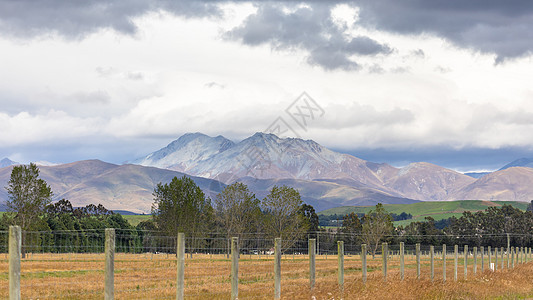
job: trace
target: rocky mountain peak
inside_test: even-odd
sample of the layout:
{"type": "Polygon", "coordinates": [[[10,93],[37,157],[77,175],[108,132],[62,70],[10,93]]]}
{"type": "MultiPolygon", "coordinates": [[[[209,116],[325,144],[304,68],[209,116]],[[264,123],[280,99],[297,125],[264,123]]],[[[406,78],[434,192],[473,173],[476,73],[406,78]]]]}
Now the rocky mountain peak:
{"type": "Polygon", "coordinates": [[[8,167],[9,166],[18,164],[18,163],[13,161],[8,158],[3,158],[5,159],[0,160],[0,168],[8,167]]]}

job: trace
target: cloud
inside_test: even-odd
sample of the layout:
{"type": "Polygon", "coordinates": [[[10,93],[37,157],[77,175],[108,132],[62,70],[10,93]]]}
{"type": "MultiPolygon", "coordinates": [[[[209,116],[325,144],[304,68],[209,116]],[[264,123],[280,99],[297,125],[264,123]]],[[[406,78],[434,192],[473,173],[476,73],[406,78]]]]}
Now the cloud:
{"type": "Polygon", "coordinates": [[[73,117],[61,111],[51,110],[42,114],[33,114],[26,112],[22,112],[12,116],[4,113],[0,112],[0,127],[2,131],[0,135],[0,143],[5,147],[20,145],[26,145],[36,143],[53,143],[70,139],[78,139],[99,134],[104,125],[101,119],[97,118],[79,118],[73,117]]]}
{"type": "Polygon", "coordinates": [[[388,127],[398,125],[405,125],[414,124],[416,114],[409,110],[396,107],[386,111],[381,111],[370,105],[362,105],[358,103],[344,104],[342,105],[333,103],[324,108],[329,114],[334,115],[334,118],[327,118],[319,125],[322,127],[340,129],[357,127],[358,126],[371,127],[375,126],[384,130],[388,127]]]}
{"type": "Polygon", "coordinates": [[[0,34],[20,38],[30,38],[55,34],[71,39],[78,39],[101,29],[110,28],[118,32],[130,35],[136,33],[138,28],[133,22],[134,18],[153,12],[157,13],[162,11],[185,17],[195,17],[216,16],[221,14],[216,2],[203,1],[165,0],[154,0],[150,1],[140,0],[123,1],[117,0],[69,1],[56,0],[40,1],[22,1],[0,0],[0,34]]]}
{"type": "Polygon", "coordinates": [[[360,7],[358,23],[363,26],[405,35],[420,34],[436,35],[444,38],[461,47],[483,52],[496,54],[496,62],[501,62],[509,58],[514,58],[531,54],[533,47],[533,2],[527,0],[507,1],[486,1],[476,0],[472,1],[448,0],[427,1],[423,0],[405,1],[387,0],[383,1],[359,0],[354,3],[360,7]]]}
{"type": "MultiPolygon", "coordinates": [[[[367,0],[347,1],[308,1],[303,3],[295,1],[253,2],[259,9],[241,24],[229,32],[229,36],[251,46],[269,44],[275,49],[301,49],[308,52],[308,62],[329,70],[340,69],[351,70],[358,69],[357,56],[388,54],[391,50],[388,45],[366,36],[346,36],[346,30],[353,25],[372,30],[376,29],[388,32],[409,35],[429,34],[445,38],[458,46],[496,55],[496,62],[500,63],[506,60],[532,54],[533,44],[533,2],[526,0],[504,1],[419,0],[407,1],[385,0],[381,1],[367,0]],[[350,24],[348,16],[339,21],[338,14],[351,8],[355,11],[354,24],[350,24]],[[331,51],[331,58],[326,57],[327,51],[331,51]]],[[[87,35],[103,29],[109,29],[131,36],[139,31],[134,19],[148,14],[164,12],[185,18],[223,16],[222,6],[228,3],[223,1],[161,0],[139,0],[123,1],[115,0],[69,1],[54,0],[40,1],[22,1],[0,0],[0,35],[23,39],[56,34],[69,39],[82,39],[87,35]]]]}
{"type": "Polygon", "coordinates": [[[110,103],[110,97],[108,93],[104,91],[96,91],[92,92],[86,93],[81,92],[71,95],[67,97],[71,99],[83,104],[106,104],[110,103]]]}
{"type": "Polygon", "coordinates": [[[215,88],[223,89],[227,86],[225,84],[221,84],[213,81],[211,82],[209,82],[204,85],[204,86],[208,88],[212,88],[216,87],[215,88]]]}
{"type": "Polygon", "coordinates": [[[360,65],[356,62],[355,57],[362,56],[388,55],[393,51],[389,46],[364,35],[353,36],[349,35],[345,26],[340,26],[334,19],[332,15],[333,6],[315,2],[310,5],[300,6],[276,3],[263,3],[258,5],[258,11],[251,15],[241,24],[226,33],[226,38],[236,40],[250,46],[269,45],[276,50],[302,50],[307,52],[307,62],[312,65],[320,66],[326,70],[360,70],[360,65]]]}

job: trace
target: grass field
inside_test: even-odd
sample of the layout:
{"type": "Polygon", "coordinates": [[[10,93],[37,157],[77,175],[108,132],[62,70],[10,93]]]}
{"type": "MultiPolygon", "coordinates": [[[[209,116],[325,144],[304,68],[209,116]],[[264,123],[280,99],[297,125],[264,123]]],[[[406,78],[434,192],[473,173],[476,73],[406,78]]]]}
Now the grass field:
{"type": "MultiPolygon", "coordinates": [[[[395,222],[395,226],[402,225],[406,225],[414,221],[423,221],[426,216],[432,216],[436,221],[454,216],[459,217],[463,212],[468,211],[474,212],[484,210],[491,206],[502,206],[508,204],[525,211],[528,204],[527,202],[507,201],[492,201],[470,200],[462,200],[460,201],[433,201],[421,202],[410,204],[384,204],[384,208],[391,213],[401,214],[403,212],[413,215],[413,219],[403,221],[395,222]]],[[[317,214],[331,215],[336,214],[342,216],[352,212],[361,213],[365,213],[375,208],[375,206],[345,206],[330,209],[320,212],[317,214]]]]}
{"type": "Polygon", "coordinates": [[[145,221],[151,219],[151,215],[122,215],[122,217],[128,221],[132,226],[137,226],[140,222],[145,221]]]}
{"type": "MultiPolygon", "coordinates": [[[[398,256],[393,256],[388,265],[387,282],[383,281],[380,256],[368,257],[368,280],[365,286],[362,281],[360,255],[345,255],[345,288],[342,294],[337,283],[337,256],[317,256],[316,267],[316,284],[312,293],[309,288],[309,261],[306,255],[282,256],[282,276],[281,287],[283,299],[309,299],[314,296],[318,299],[366,299],[389,299],[394,298],[417,299],[512,299],[533,297],[533,287],[530,282],[533,277],[533,263],[520,264],[514,269],[506,269],[493,272],[486,269],[482,274],[478,260],[477,274],[474,274],[473,259],[469,260],[467,280],[463,275],[463,259],[459,260],[459,281],[453,282],[453,260],[451,254],[446,261],[447,282],[442,280],[442,259],[435,259],[435,280],[430,281],[430,262],[428,256],[422,256],[421,278],[417,281],[415,256],[406,255],[406,273],[404,282],[400,280],[398,256]]],[[[22,261],[21,279],[22,298],[83,299],[102,299],[104,274],[104,254],[35,254],[22,261]]],[[[160,254],[115,254],[115,299],[150,299],[175,298],[176,288],[176,261],[174,255],[160,254]]],[[[228,299],[230,294],[230,260],[223,255],[196,254],[185,259],[185,296],[189,299],[228,299]]],[[[274,291],[273,268],[273,256],[241,255],[239,263],[239,299],[272,299],[274,291]]],[[[7,261],[4,256],[0,262],[0,298],[7,298],[7,261]]]]}

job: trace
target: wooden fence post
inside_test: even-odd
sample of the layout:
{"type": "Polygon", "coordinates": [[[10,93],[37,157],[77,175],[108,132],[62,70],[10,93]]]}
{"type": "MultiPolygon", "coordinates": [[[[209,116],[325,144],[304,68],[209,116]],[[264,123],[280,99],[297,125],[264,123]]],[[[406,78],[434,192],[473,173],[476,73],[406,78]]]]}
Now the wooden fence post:
{"type": "Polygon", "coordinates": [[[500,252],[502,264],[502,272],[503,270],[504,265],[503,262],[504,262],[503,255],[505,251],[503,251],[503,247],[501,247],[500,250],[501,254],[500,252]]]}
{"type": "MultiPolygon", "coordinates": [[[[506,257],[507,255],[507,269],[511,268],[510,267],[510,253],[511,249],[510,251],[509,241],[508,242],[507,253],[506,257]]],[[[509,239],[509,234],[507,234],[508,238],[508,241],[509,239]]]]}
{"type": "Polygon", "coordinates": [[[464,250],[463,248],[464,256],[464,278],[466,281],[467,277],[467,273],[468,257],[468,245],[464,245],[464,250]]]}
{"type": "Polygon", "coordinates": [[[431,272],[431,281],[435,280],[434,279],[434,247],[432,244],[430,247],[430,256],[431,272]]]}
{"type": "Polygon", "coordinates": [[[343,241],[339,241],[337,242],[338,250],[337,248],[338,256],[338,282],[341,293],[344,291],[344,243],[343,241]]]}
{"type": "Polygon", "coordinates": [[[20,300],[21,298],[20,280],[21,272],[21,230],[20,226],[9,226],[9,291],[9,300],[20,300]]]}
{"type": "Polygon", "coordinates": [[[363,283],[366,283],[367,279],[367,261],[366,256],[367,250],[367,246],[366,244],[362,244],[361,247],[361,251],[362,269],[362,277],[363,283]]]}
{"type": "Polygon", "coordinates": [[[480,247],[481,253],[481,271],[483,274],[484,270],[484,247],[482,246],[480,247]]]}
{"type": "Polygon", "coordinates": [[[511,254],[512,268],[516,267],[515,266],[515,261],[514,257],[515,253],[515,248],[513,247],[511,247],[511,254]]]}
{"type": "Polygon", "coordinates": [[[233,300],[237,300],[238,298],[238,279],[239,259],[239,246],[238,242],[239,238],[237,237],[232,237],[231,242],[231,299],[233,300]]]}
{"type": "Polygon", "coordinates": [[[454,280],[457,281],[458,271],[458,245],[454,245],[454,280]]]}
{"type": "Polygon", "coordinates": [[[417,270],[417,279],[420,279],[420,272],[421,274],[420,265],[420,243],[417,243],[416,246],[416,254],[417,270]]]}
{"type": "Polygon", "coordinates": [[[184,281],[185,259],[185,237],[184,233],[178,233],[177,242],[177,289],[176,300],[184,300],[184,281]]]}
{"type": "Polygon", "coordinates": [[[104,300],[110,300],[114,299],[114,265],[115,243],[115,229],[111,228],[106,228],[105,231],[105,275],[104,300]]]}
{"type": "Polygon", "coordinates": [[[383,280],[386,281],[387,281],[387,264],[388,248],[388,244],[386,243],[382,243],[382,260],[383,276],[383,280]]]}
{"type": "Polygon", "coordinates": [[[275,261],[274,265],[275,287],[275,292],[274,299],[280,299],[281,297],[281,238],[275,238],[275,261]]]}
{"type": "Polygon", "coordinates": [[[443,244],[442,249],[443,265],[443,280],[445,283],[446,279],[446,244],[443,244]]]}
{"type": "Polygon", "coordinates": [[[473,273],[476,274],[477,272],[477,247],[473,247],[474,262],[473,269],[473,273]]]}
{"type": "Polygon", "coordinates": [[[498,247],[494,247],[494,271],[497,271],[498,269],[498,247]]]}
{"type": "Polygon", "coordinates": [[[404,280],[404,255],[405,247],[404,242],[400,242],[400,266],[401,280],[404,280]]]}
{"type": "Polygon", "coordinates": [[[309,253],[309,271],[310,289],[313,290],[315,283],[315,264],[316,244],[316,239],[309,239],[308,251],[309,253]]]}
{"type": "Polygon", "coordinates": [[[488,246],[488,258],[489,262],[488,267],[489,265],[489,270],[492,270],[492,255],[491,246],[488,246]]]}

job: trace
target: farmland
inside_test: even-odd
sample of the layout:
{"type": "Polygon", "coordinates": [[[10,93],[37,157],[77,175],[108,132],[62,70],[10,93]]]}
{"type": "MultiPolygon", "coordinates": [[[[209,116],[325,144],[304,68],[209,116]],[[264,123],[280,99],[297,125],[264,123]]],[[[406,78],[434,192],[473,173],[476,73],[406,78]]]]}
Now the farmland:
{"type": "Polygon", "coordinates": [[[137,226],[140,222],[145,221],[151,219],[152,216],[150,215],[122,215],[124,219],[125,219],[133,226],[137,226]]]}
{"type": "MultiPolygon", "coordinates": [[[[399,214],[404,212],[413,216],[410,220],[395,222],[395,226],[404,225],[417,221],[424,221],[425,217],[430,216],[436,220],[446,219],[453,216],[460,217],[464,211],[469,211],[474,212],[484,210],[491,206],[495,206],[499,207],[505,204],[511,205],[522,210],[526,210],[528,202],[508,201],[492,201],[470,200],[462,200],[458,201],[433,201],[421,202],[410,204],[383,204],[384,208],[390,213],[394,213],[399,214]]],[[[358,213],[365,213],[373,209],[375,206],[346,206],[329,209],[321,212],[317,214],[332,215],[336,214],[340,216],[353,212],[358,213]]]]}
{"type": "MultiPolygon", "coordinates": [[[[468,261],[468,278],[464,280],[462,258],[459,263],[459,281],[453,282],[453,259],[450,254],[447,260],[447,281],[442,281],[442,260],[436,259],[435,281],[430,280],[429,256],[422,256],[421,280],[416,280],[416,264],[414,255],[406,255],[406,279],[401,282],[399,274],[399,260],[396,255],[389,261],[388,281],[383,281],[380,256],[368,257],[368,280],[365,286],[362,281],[360,256],[347,254],[345,258],[345,298],[379,299],[403,297],[409,299],[480,298],[533,298],[533,288],[530,283],[533,273],[533,263],[519,264],[513,269],[507,269],[491,272],[487,268],[481,273],[479,260],[476,275],[473,269],[473,258],[468,261]]],[[[31,254],[23,260],[21,278],[22,298],[33,298],[42,297],[58,299],[99,299],[103,293],[104,279],[104,254],[31,254]]],[[[176,260],[173,254],[128,254],[118,253],[115,258],[115,299],[134,299],[145,298],[158,299],[176,297],[176,260]]],[[[309,263],[307,255],[282,255],[282,299],[308,299],[313,294],[319,299],[336,299],[340,294],[337,282],[337,256],[318,255],[316,262],[316,285],[312,293],[309,289],[309,263]]],[[[228,299],[230,292],[230,260],[224,255],[193,254],[185,259],[185,297],[195,299],[228,299]]],[[[241,255],[239,262],[239,299],[272,299],[274,290],[273,269],[274,260],[272,255],[241,255]]],[[[0,265],[0,298],[7,298],[7,260],[3,256],[0,265]]]]}

